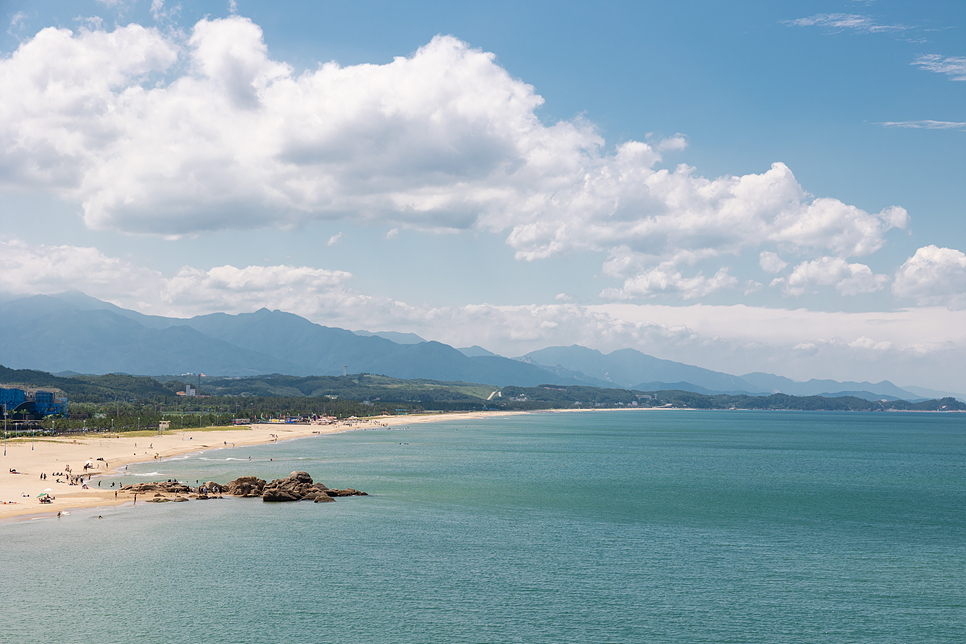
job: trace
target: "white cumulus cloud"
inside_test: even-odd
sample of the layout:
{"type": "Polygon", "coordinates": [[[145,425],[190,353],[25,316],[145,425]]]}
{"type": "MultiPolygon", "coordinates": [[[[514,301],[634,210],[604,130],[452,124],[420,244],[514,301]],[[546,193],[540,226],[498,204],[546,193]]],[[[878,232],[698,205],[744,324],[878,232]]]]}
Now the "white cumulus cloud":
{"type": "Polygon", "coordinates": [[[920,305],[945,305],[955,309],[966,309],[966,254],[958,250],[931,245],[917,249],[915,254],[904,262],[897,272],[892,288],[894,294],[899,297],[913,299],[920,305]]]}
{"type": "Polygon", "coordinates": [[[0,291],[12,294],[54,294],[77,289],[100,299],[147,313],[183,316],[222,311],[232,313],[248,312],[265,306],[316,315],[328,308],[335,310],[373,300],[347,288],[352,275],[348,272],[285,265],[236,267],[228,265],[204,270],[188,266],[183,267],[172,277],[121,259],[107,256],[95,248],[63,245],[32,245],[16,238],[0,240],[0,291]]]}
{"type": "Polygon", "coordinates": [[[345,306],[347,301],[360,296],[346,290],[345,283],[352,277],[349,272],[281,265],[237,267],[226,265],[204,270],[184,266],[174,277],[161,280],[158,307],[171,306],[181,314],[197,314],[210,311],[247,312],[263,307],[316,315],[324,308],[345,306]]]}
{"type": "Polygon", "coordinates": [[[64,245],[31,245],[17,238],[0,239],[0,291],[15,294],[50,294],[73,290],[82,290],[92,296],[107,299],[116,302],[118,293],[127,293],[130,306],[148,300],[152,297],[152,288],[160,283],[161,277],[159,273],[117,258],[107,256],[95,248],[64,245]]]}
{"type": "Polygon", "coordinates": [[[770,251],[762,251],[759,256],[759,265],[766,273],[777,274],[789,264],[780,258],[778,254],[770,251]]]}
{"type": "MultiPolygon", "coordinates": [[[[273,226],[289,228],[317,219],[354,221],[431,231],[475,229],[503,233],[519,260],[535,260],[570,251],[605,251],[612,269],[625,262],[620,278],[650,283],[655,266],[742,252],[766,244],[836,256],[868,255],[883,246],[887,229],[906,226],[907,212],[895,206],[874,214],[832,198],[808,195],[785,164],[776,163],[760,174],[704,178],[688,165],[661,168],[662,152],[684,149],[687,140],[679,134],[655,144],[628,140],[609,152],[593,124],[579,118],[545,125],[535,113],[544,99],[497,64],[493,54],[474,49],[454,37],[440,35],[414,53],[385,64],[342,66],[332,61],[300,74],[271,56],[259,26],[234,15],[223,20],[200,20],[186,37],[133,25],[114,29],[44,29],[0,62],[0,147],[0,189],[50,188],[81,204],[89,228],[177,236],[212,230],[273,226]]],[[[724,287],[728,278],[696,278],[702,283],[690,287],[672,274],[666,291],[687,295],[724,287]]],[[[630,285],[623,289],[624,297],[655,292],[630,285]]]]}
{"type": "Polygon", "coordinates": [[[866,336],[862,336],[847,344],[849,347],[855,349],[862,349],[876,351],[887,351],[893,348],[892,342],[878,342],[866,336]]]}
{"type": "Polygon", "coordinates": [[[609,299],[625,299],[653,297],[659,294],[675,294],[685,300],[699,298],[726,288],[734,288],[739,280],[728,274],[728,268],[719,269],[712,277],[705,277],[701,272],[691,277],[686,277],[669,265],[663,265],[635,277],[626,279],[621,289],[607,288],[600,295],[609,299]]]}
{"type": "Polygon", "coordinates": [[[833,286],[843,295],[851,295],[874,292],[882,289],[889,280],[888,275],[874,274],[867,265],[856,263],[851,264],[842,258],[824,257],[817,260],[803,262],[797,265],[784,284],[784,291],[787,295],[799,296],[813,286],[833,286]]]}

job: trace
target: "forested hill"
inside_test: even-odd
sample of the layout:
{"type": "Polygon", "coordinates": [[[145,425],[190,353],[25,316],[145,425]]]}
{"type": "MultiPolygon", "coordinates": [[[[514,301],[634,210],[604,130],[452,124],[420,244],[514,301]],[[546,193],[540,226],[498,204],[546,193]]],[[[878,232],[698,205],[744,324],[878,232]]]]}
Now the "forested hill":
{"type": "Polygon", "coordinates": [[[110,374],[99,376],[87,376],[81,375],[69,377],[56,376],[47,372],[27,369],[15,370],[0,365],[0,383],[4,386],[37,389],[57,390],[64,393],[70,401],[81,402],[107,402],[119,398],[123,400],[146,400],[158,397],[174,396],[176,391],[183,390],[185,384],[178,382],[163,383],[151,377],[110,374]]]}
{"type": "MultiPolygon", "coordinates": [[[[361,402],[398,403],[411,410],[488,409],[546,409],[660,407],[706,409],[818,410],[839,411],[966,411],[966,405],[951,397],[912,403],[902,400],[872,401],[852,396],[831,397],[776,394],[762,396],[717,394],[710,395],[678,390],[664,390],[648,392],[577,385],[544,385],[533,387],[508,386],[500,388],[475,383],[396,378],[367,374],[302,377],[279,375],[244,378],[205,378],[201,386],[201,394],[225,399],[278,398],[299,399],[326,398],[361,402]]],[[[54,389],[64,392],[72,403],[102,403],[115,401],[171,403],[188,401],[176,394],[184,389],[184,383],[175,378],[169,380],[121,374],[63,377],[36,370],[13,370],[0,366],[0,385],[54,389]]]]}

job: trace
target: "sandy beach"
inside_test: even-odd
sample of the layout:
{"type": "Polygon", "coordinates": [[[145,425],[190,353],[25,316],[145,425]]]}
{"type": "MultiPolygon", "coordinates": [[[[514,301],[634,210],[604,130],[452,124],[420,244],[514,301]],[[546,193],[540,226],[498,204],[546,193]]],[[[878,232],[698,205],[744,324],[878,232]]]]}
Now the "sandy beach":
{"type": "MultiPolygon", "coordinates": [[[[269,424],[199,430],[169,431],[161,435],[142,436],[116,435],[89,435],[82,437],[45,437],[34,440],[7,440],[5,456],[0,456],[0,521],[27,515],[55,514],[59,511],[131,503],[134,496],[121,492],[115,496],[116,489],[97,485],[99,477],[109,477],[126,465],[173,457],[213,449],[259,445],[317,435],[380,427],[408,425],[419,423],[490,418],[527,412],[468,412],[401,416],[386,416],[344,421],[327,425],[269,424]],[[70,474],[92,477],[86,490],[80,485],[68,485],[68,467],[70,474]],[[42,504],[38,497],[46,492],[55,499],[49,504],[42,504]],[[93,467],[83,468],[89,462],[93,467]]],[[[237,476],[250,474],[240,470],[237,476]]]]}

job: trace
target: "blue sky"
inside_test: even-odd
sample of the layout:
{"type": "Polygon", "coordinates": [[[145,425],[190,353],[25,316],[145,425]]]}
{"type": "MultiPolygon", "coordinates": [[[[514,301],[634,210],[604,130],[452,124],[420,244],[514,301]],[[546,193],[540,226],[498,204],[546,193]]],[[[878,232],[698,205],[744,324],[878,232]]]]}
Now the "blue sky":
{"type": "Polygon", "coordinates": [[[966,6],[961,2],[830,1],[826,2],[645,3],[255,2],[117,2],[2,2],[0,138],[0,292],[17,295],[75,290],[149,313],[180,316],[281,307],[330,326],[407,331],[460,346],[476,343],[508,356],[555,344],[577,343],[607,351],[625,347],[734,373],[762,370],[797,378],[884,379],[966,392],[966,378],[958,367],[966,353],[966,6]]]}

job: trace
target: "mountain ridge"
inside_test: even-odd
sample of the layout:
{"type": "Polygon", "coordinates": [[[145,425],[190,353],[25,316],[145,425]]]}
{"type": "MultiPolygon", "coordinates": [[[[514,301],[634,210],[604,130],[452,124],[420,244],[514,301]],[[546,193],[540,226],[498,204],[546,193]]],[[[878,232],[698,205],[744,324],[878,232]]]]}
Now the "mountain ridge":
{"type": "Polygon", "coordinates": [[[929,389],[906,390],[886,380],[876,383],[812,379],[804,383],[760,371],[738,376],[647,355],[632,348],[620,349],[607,354],[579,345],[547,347],[516,358],[502,357],[476,345],[459,349],[409,333],[355,331],[319,325],[293,313],[263,308],[255,312],[238,314],[216,313],[185,318],[144,315],[75,291],[53,296],[42,295],[0,300],[0,363],[13,368],[41,369],[48,372],[166,374],[201,372],[222,376],[248,376],[286,373],[293,376],[342,375],[345,364],[351,373],[371,373],[401,378],[484,383],[496,386],[581,385],[642,390],[673,389],[705,394],[721,394],[857,395],[871,400],[896,398],[913,401],[928,398],[929,389]]]}

